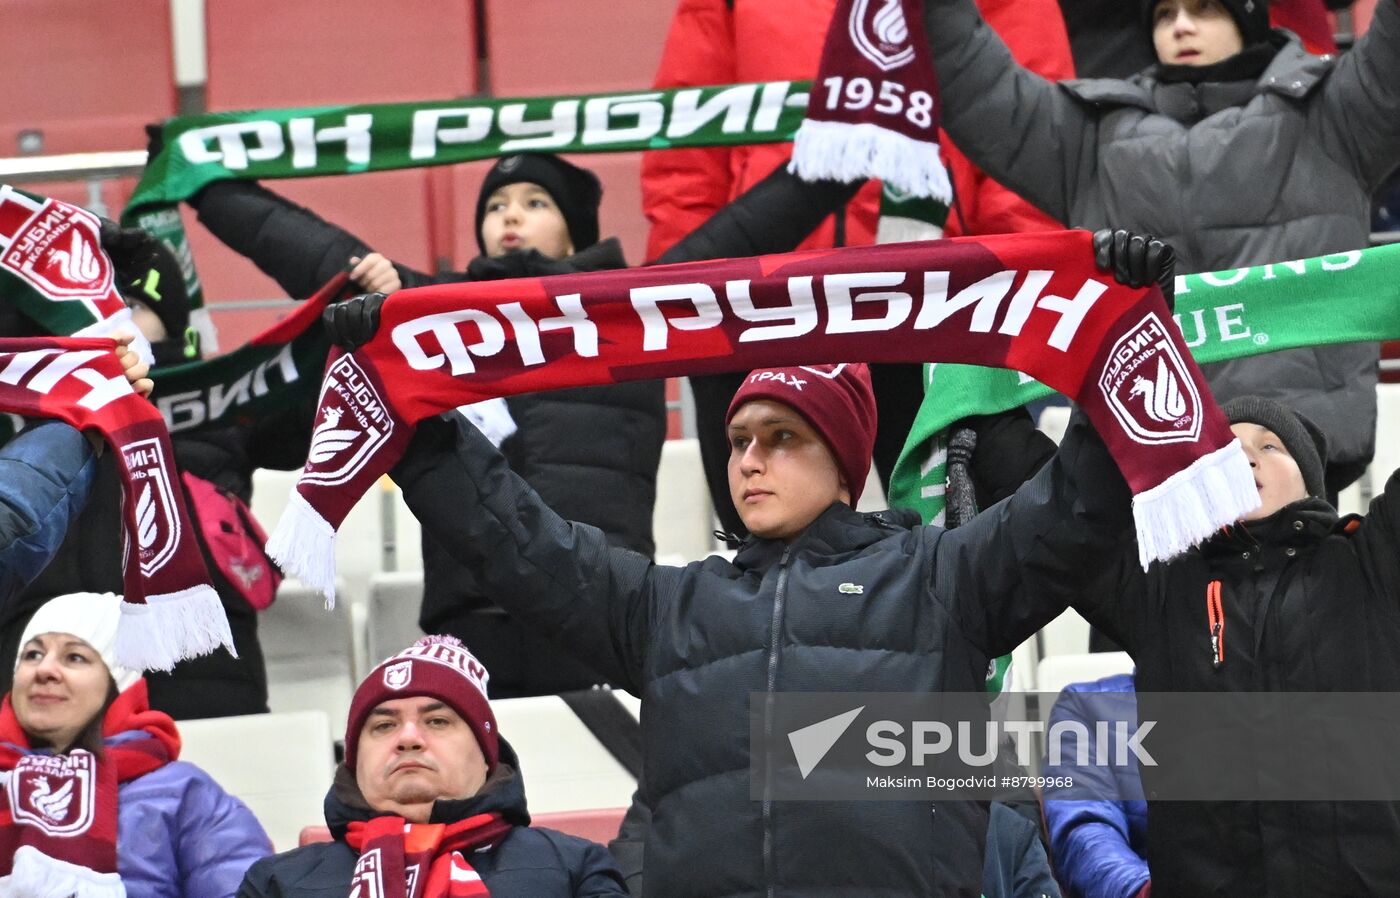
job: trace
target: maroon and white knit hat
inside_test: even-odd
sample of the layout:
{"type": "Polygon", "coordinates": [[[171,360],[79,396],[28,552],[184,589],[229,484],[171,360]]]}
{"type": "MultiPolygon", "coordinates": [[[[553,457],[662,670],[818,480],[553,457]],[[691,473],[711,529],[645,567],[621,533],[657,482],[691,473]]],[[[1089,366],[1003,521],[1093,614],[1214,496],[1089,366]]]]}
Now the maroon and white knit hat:
{"type": "Polygon", "coordinates": [[[345,764],[353,772],[355,768],[358,742],[363,726],[370,713],[383,702],[408,697],[428,696],[439,700],[456,710],[473,731],[489,769],[494,769],[500,754],[496,721],[488,700],[487,687],[489,676],[485,668],[457,638],[450,636],[425,636],[408,648],[382,662],[359,685],[352,699],[345,738],[345,764]]]}
{"type": "Polygon", "coordinates": [[[866,481],[872,459],[877,426],[877,412],[869,368],[862,363],[761,369],[752,371],[737,390],[728,408],[725,420],[726,426],[744,403],[757,399],[769,399],[789,406],[801,414],[826,441],[849,487],[852,507],[858,501],[866,481]]]}

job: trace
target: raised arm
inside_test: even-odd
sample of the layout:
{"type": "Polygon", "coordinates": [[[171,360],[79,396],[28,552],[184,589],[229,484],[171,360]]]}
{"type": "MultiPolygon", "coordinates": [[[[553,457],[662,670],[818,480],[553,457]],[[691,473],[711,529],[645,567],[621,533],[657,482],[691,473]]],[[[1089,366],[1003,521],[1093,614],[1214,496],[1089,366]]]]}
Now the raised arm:
{"type": "MultiPolygon", "coordinates": [[[[260,270],[275,280],[292,298],[307,298],[333,276],[346,269],[352,259],[363,258],[371,252],[369,246],[353,234],[253,181],[224,180],[211,183],[190,200],[202,225],[232,249],[251,260],[260,270]]],[[[403,284],[413,286],[429,282],[426,275],[400,265],[394,265],[403,284]]]]}
{"type": "Polygon", "coordinates": [[[1007,653],[1057,616],[1086,590],[1092,589],[1103,559],[1119,557],[1134,535],[1130,491],[1107,450],[1084,414],[1076,409],[1065,436],[1051,461],[1009,498],[941,537],[935,557],[935,594],[947,601],[969,638],[992,657],[1007,653]]]}
{"type": "Polygon", "coordinates": [[[1022,196],[1056,220],[1069,224],[1073,198],[1082,183],[1094,176],[1096,118],[1090,110],[1054,84],[1018,65],[1001,39],[983,20],[972,0],[926,0],[924,22],[940,87],[942,127],[970,160],[997,181],[1022,196]]]}
{"type": "MultiPolygon", "coordinates": [[[[730,166],[732,150],[726,147],[654,150],[642,154],[641,179],[643,210],[650,224],[645,259],[654,261],[723,206],[730,196],[732,181],[730,166]]],[[[670,25],[653,87],[676,88],[727,84],[735,82],[735,72],[732,0],[681,0],[670,25]]]]}
{"type": "Polygon", "coordinates": [[[493,600],[540,633],[557,639],[609,680],[639,694],[649,633],[649,604],[664,579],[681,575],[678,569],[654,567],[648,559],[629,550],[611,548],[599,529],[561,519],[510,469],[497,449],[464,418],[455,414],[421,421],[406,455],[390,474],[402,489],[406,504],[427,531],[447,553],[475,572],[493,600]]]}
{"type": "Polygon", "coordinates": [[[1321,94],[1315,105],[1316,115],[1313,122],[1318,137],[1336,158],[1350,160],[1368,192],[1374,191],[1400,162],[1400,0],[1379,0],[1369,30],[1351,51],[1342,56],[1335,69],[1319,89],[1321,94]]]}

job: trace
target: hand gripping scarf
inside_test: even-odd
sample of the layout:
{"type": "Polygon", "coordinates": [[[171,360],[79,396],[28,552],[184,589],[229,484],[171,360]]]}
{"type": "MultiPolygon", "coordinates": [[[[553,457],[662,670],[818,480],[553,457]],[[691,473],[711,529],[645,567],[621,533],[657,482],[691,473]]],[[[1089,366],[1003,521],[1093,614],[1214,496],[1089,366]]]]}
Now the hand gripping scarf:
{"type": "Polygon", "coordinates": [[[306,467],[267,548],[284,569],[334,597],[334,531],[360,496],[403,454],[414,423],[433,414],[486,398],[564,387],[768,367],[855,361],[888,362],[951,361],[1021,370],[1073,396],[1088,413],[1132,489],[1142,562],[1174,556],[1259,505],[1248,463],[1156,291],[1126,288],[1094,268],[1088,232],[1063,232],[864,247],[509,281],[454,284],[403,291],[385,301],[376,337],[353,353],[331,352],[306,467]]]}
{"type": "Polygon", "coordinates": [[[933,199],[945,204],[952,201],[952,187],[940,158],[938,89],[924,31],[922,0],[839,0],[826,36],[817,78],[812,85],[806,117],[796,134],[791,170],[803,179],[852,181],[879,177],[898,197],[933,199]]]}
{"type": "Polygon", "coordinates": [[[112,702],[103,719],[104,748],[100,757],[80,749],[60,756],[33,750],[6,695],[0,708],[0,853],[0,894],[40,898],[117,898],[126,894],[117,872],[118,785],[151,772],[179,757],[180,740],[173,721],[167,714],[149,709],[145,680],[139,680],[112,702]]]}
{"type": "Polygon", "coordinates": [[[499,813],[478,814],[453,824],[410,824],[398,816],[375,817],[367,822],[355,821],[348,826],[347,843],[360,854],[351,881],[350,898],[373,895],[388,898],[489,898],[490,892],[465,856],[474,851],[494,848],[513,828],[499,813]]]}
{"type": "Polygon", "coordinates": [[[109,339],[43,338],[0,339],[0,412],[62,420],[78,429],[96,428],[116,453],[123,486],[124,562],[124,599],[116,649],[118,662],[132,670],[169,669],[179,660],[209,652],[221,644],[233,652],[232,637],[218,596],[211,586],[186,508],[165,423],[156,408],[132,390],[109,339]]]}

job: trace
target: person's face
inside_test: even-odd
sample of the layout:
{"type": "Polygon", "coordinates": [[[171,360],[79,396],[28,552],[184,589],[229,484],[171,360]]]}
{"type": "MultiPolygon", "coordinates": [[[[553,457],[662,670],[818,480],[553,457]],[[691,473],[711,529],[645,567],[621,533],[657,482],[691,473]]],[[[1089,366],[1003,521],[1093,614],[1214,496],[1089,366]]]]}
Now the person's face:
{"type": "Polygon", "coordinates": [[[1175,65],[1204,66],[1216,63],[1235,55],[1243,49],[1242,36],[1234,20],[1227,10],[1215,0],[1161,0],[1153,9],[1153,42],[1159,62],[1175,65]]]}
{"type": "Polygon", "coordinates": [[[744,524],[750,533],[763,538],[789,540],[797,536],[834,501],[850,502],[850,493],[828,445],[808,422],[790,406],[769,400],[755,399],[739,407],[727,428],[730,445],[728,476],[731,498],[744,524]]]}
{"type": "Polygon", "coordinates": [[[487,779],[488,767],[473,733],[461,716],[449,706],[431,697],[418,696],[382,702],[369,714],[359,736],[355,775],[364,798],[374,810],[390,811],[412,822],[427,822],[435,799],[462,799],[475,795],[487,779]]]}
{"type": "Polygon", "coordinates": [[[1276,434],[1261,425],[1250,423],[1239,423],[1231,426],[1232,432],[1240,439],[1251,466],[1262,505],[1241,520],[1249,521],[1263,519],[1291,503],[1306,498],[1307,492],[1300,468],[1276,434]]]}
{"type": "Polygon", "coordinates": [[[529,182],[518,182],[500,187],[488,197],[481,228],[487,256],[498,257],[509,252],[532,249],[551,259],[562,259],[574,253],[566,222],[561,211],[549,193],[542,186],[529,182]]]}
{"type": "Polygon", "coordinates": [[[138,300],[128,300],[128,305],[132,314],[133,321],[147,340],[152,343],[157,343],[165,340],[168,336],[167,329],[161,320],[151,308],[143,302],[138,300]]]}
{"type": "Polygon", "coordinates": [[[60,751],[67,750],[86,726],[103,710],[109,691],[110,673],[98,652],[85,642],[70,634],[49,633],[38,635],[21,647],[11,694],[12,703],[19,723],[31,740],[37,739],[60,751]]]}

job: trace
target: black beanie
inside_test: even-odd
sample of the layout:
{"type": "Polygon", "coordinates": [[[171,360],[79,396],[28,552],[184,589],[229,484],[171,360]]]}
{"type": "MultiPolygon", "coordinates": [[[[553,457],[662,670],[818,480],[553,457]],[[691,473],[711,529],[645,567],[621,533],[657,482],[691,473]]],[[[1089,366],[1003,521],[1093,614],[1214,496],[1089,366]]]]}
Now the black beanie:
{"type": "MultiPolygon", "coordinates": [[[[1222,6],[1230,15],[1240,31],[1243,48],[1266,42],[1271,30],[1267,0],[1213,0],[1222,6]]],[[[1142,18],[1149,44],[1153,45],[1154,19],[1153,13],[1160,0],[1144,0],[1142,18]]]]}
{"type": "Polygon", "coordinates": [[[1221,407],[1230,424],[1251,423],[1263,426],[1277,435],[1300,469],[1308,496],[1326,498],[1324,470],[1327,458],[1326,438],[1319,428],[1303,415],[1275,401],[1256,396],[1245,396],[1228,401],[1221,407]]]}
{"type": "Polygon", "coordinates": [[[486,252],[482,232],[487,200],[499,188],[522,181],[537,184],[550,194],[563,216],[575,251],[583,250],[597,243],[599,235],[598,213],[602,194],[602,186],[596,175],[551,154],[517,154],[499,159],[486,175],[478,197],[475,220],[476,238],[482,253],[486,252]]]}
{"type": "Polygon", "coordinates": [[[199,358],[198,335],[190,325],[190,304],[183,273],[174,252],[162,241],[152,240],[141,252],[125,259],[114,258],[114,275],[119,291],[125,299],[139,301],[150,309],[165,327],[167,339],[152,344],[157,366],[190,361],[199,358]]]}

